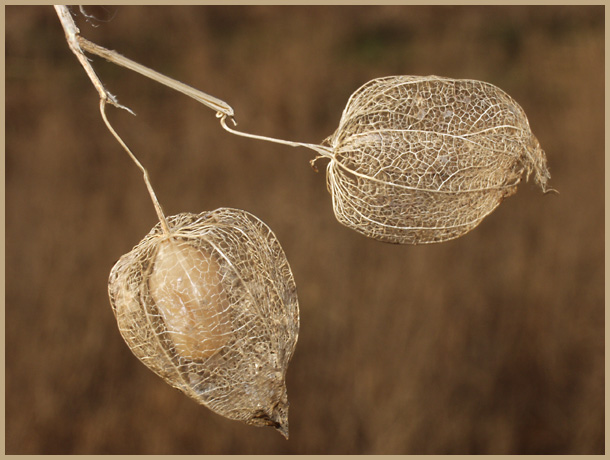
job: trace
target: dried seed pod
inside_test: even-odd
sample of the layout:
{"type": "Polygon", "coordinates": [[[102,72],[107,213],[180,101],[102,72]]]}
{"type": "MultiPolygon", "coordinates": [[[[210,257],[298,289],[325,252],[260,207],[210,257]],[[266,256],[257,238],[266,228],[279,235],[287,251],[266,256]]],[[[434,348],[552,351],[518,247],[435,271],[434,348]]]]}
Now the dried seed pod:
{"type": "Polygon", "coordinates": [[[339,222],[365,235],[385,242],[414,244],[439,242],[459,237],[474,228],[508,196],[514,193],[523,173],[535,173],[535,179],[545,191],[549,174],[544,153],[531,131],[525,113],[513,99],[497,87],[484,82],[436,77],[395,76],[372,80],[361,87],[350,97],[336,132],[326,140],[333,152],[327,168],[327,185],[332,196],[334,213],[339,222]]]}
{"type": "Polygon", "coordinates": [[[299,313],[295,282],[285,255],[273,232],[260,220],[245,211],[223,208],[197,215],[184,213],[166,219],[171,232],[168,236],[159,224],[130,252],[121,257],[110,272],[109,295],[121,334],[134,354],[147,366],[170,384],[220,415],[256,426],[273,426],[288,438],[288,402],[285,384],[285,373],[298,339],[299,313]]]}

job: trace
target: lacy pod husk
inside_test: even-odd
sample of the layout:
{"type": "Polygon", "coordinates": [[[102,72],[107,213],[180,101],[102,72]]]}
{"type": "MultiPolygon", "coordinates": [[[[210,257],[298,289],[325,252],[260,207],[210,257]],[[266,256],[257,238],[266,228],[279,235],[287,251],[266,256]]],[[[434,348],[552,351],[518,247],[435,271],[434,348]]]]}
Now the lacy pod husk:
{"type": "Polygon", "coordinates": [[[288,438],[288,402],[285,381],[286,371],[297,341],[299,328],[299,310],[295,282],[285,254],[275,236],[268,226],[251,214],[237,209],[222,208],[199,214],[183,213],[166,219],[171,234],[165,233],[160,223],[130,252],[121,257],[112,269],[109,280],[109,295],[121,334],[132,351],[144,364],[170,384],[222,416],[257,426],[273,426],[288,438]]]}
{"type": "Polygon", "coordinates": [[[515,192],[524,172],[528,178],[533,171],[537,183],[545,190],[549,174],[544,153],[532,132],[524,111],[509,95],[491,84],[473,80],[459,80],[439,77],[393,76],[371,80],[352,94],[342,115],[338,129],[325,142],[332,152],[327,169],[327,185],[332,198],[334,212],[339,222],[365,235],[385,242],[415,244],[441,242],[461,236],[473,229],[507,197],[515,192]]]}

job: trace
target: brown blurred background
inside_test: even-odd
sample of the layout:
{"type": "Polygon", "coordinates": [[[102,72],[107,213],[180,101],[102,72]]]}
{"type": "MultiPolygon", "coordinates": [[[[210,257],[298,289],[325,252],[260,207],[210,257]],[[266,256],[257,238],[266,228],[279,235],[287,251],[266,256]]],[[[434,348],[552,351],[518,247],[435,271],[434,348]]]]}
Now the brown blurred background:
{"type": "Polygon", "coordinates": [[[393,74],[435,75],[486,80],[505,90],[522,105],[547,155],[556,194],[544,194],[531,182],[526,182],[473,232],[452,242],[425,246],[393,246],[370,240],[336,223],[325,184],[324,161],[317,175],[308,164],[313,152],[236,137],[222,130],[212,111],[182,95],[95,57],[93,64],[108,89],[138,116],[109,107],[109,118],[146,167],[166,213],[233,207],[252,211],[275,231],[290,261],[298,287],[301,311],[301,333],[287,379],[290,408],[290,441],[273,430],[252,427],[221,418],[165,384],[133,356],[118,333],[106,292],[109,268],[147,233],[157,220],[140,173],[105,128],[99,114],[97,94],[66,42],[52,6],[7,6],[6,21],[6,453],[61,454],[366,454],[501,454],[604,453],[604,7],[412,7],[137,7],[87,8],[97,19],[76,18],[83,36],[227,101],[234,107],[241,130],[304,142],[320,142],[334,131],[350,94],[369,79],[393,74]]]}

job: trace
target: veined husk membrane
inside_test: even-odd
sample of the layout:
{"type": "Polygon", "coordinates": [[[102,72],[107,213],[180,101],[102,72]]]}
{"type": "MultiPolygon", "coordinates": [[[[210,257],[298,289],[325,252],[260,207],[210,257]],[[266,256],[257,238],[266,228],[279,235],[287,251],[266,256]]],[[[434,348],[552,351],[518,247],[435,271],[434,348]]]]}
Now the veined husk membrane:
{"type": "Polygon", "coordinates": [[[531,129],[523,109],[507,94],[491,84],[473,80],[459,80],[433,76],[391,76],[370,81],[353,93],[342,115],[338,129],[325,141],[332,153],[327,169],[327,185],[332,198],[334,212],[339,222],[367,236],[384,242],[417,244],[440,242],[459,237],[473,229],[507,197],[514,193],[524,173],[528,179],[531,172],[544,191],[549,177],[545,155],[531,129]]]}
{"type": "Polygon", "coordinates": [[[121,334],[132,351],[144,364],[170,384],[222,416],[257,426],[273,426],[288,438],[288,402],[285,381],[285,374],[297,341],[299,328],[299,310],[295,282],[285,254],[275,236],[268,226],[251,214],[237,209],[222,208],[199,214],[184,213],[167,218],[170,234],[164,233],[160,223],[131,251],[120,258],[112,270],[109,279],[109,295],[121,334]]]}

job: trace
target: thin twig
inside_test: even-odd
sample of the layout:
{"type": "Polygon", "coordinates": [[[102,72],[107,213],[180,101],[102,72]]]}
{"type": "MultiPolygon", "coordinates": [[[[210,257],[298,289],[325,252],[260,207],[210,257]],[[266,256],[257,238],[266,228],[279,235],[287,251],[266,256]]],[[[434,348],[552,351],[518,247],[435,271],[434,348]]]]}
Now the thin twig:
{"type": "Polygon", "coordinates": [[[80,36],[76,37],[77,42],[83,50],[101,57],[113,63],[131,70],[171,88],[188,96],[216,111],[231,118],[235,115],[232,107],[225,102],[179,81],[166,76],[158,72],[125,57],[115,51],[107,49],[92,42],[80,36]]]}
{"type": "Polygon", "coordinates": [[[61,12],[68,16],[69,24],[66,28],[66,36],[71,47],[87,71],[99,92],[101,97],[105,97],[116,105],[116,100],[102,85],[83,53],[85,51],[103,58],[115,64],[129,69],[182,93],[215,110],[222,126],[225,130],[240,136],[288,145],[294,147],[304,147],[314,150],[323,157],[332,158],[332,152],[329,148],[319,145],[284,140],[240,132],[227,126],[225,118],[230,118],[236,126],[233,108],[226,102],[158,72],[123,56],[115,51],[104,48],[78,35],[78,30],[65,7],[55,7],[65,9],[61,12]]]}
{"type": "Polygon", "coordinates": [[[131,110],[119,104],[114,96],[106,90],[100,79],[96,74],[78,43],[78,36],[79,30],[73,20],[67,7],[62,5],[55,5],[55,9],[58,15],[65,32],[67,41],[70,48],[76,56],[94,85],[98,92],[100,97],[100,110],[102,118],[108,129],[128,154],[143,174],[144,180],[161,224],[164,233],[169,235],[170,231],[164,214],[149,179],[148,173],[139,161],[112,127],[106,116],[105,109],[106,103],[109,102],[118,107],[126,110],[134,114],[131,110]]]}
{"type": "MultiPolygon", "coordinates": [[[[219,116],[221,125],[226,131],[239,136],[271,142],[286,145],[293,147],[304,147],[315,151],[323,157],[329,158],[333,159],[333,153],[331,149],[322,145],[299,142],[285,140],[242,132],[229,127],[226,122],[226,116],[222,115],[219,116]]],[[[234,124],[236,124],[234,120],[232,120],[234,124]]]]}
{"type": "Polygon", "coordinates": [[[105,106],[106,100],[102,97],[100,100],[100,109],[101,115],[108,129],[128,154],[142,172],[144,181],[146,185],[162,227],[163,233],[169,236],[170,230],[166,218],[150,182],[148,173],[136,157],[131,151],[122,139],[116,132],[107,119],[105,112],[105,106]]]}
{"type": "Polygon", "coordinates": [[[67,42],[70,48],[76,56],[98,92],[101,98],[106,99],[114,105],[127,111],[134,114],[132,110],[118,103],[116,97],[109,92],[104,86],[92,67],[89,61],[85,55],[78,42],[78,35],[80,32],[74,21],[68,8],[64,5],[53,5],[56,11],[65,32],[67,42]]]}

